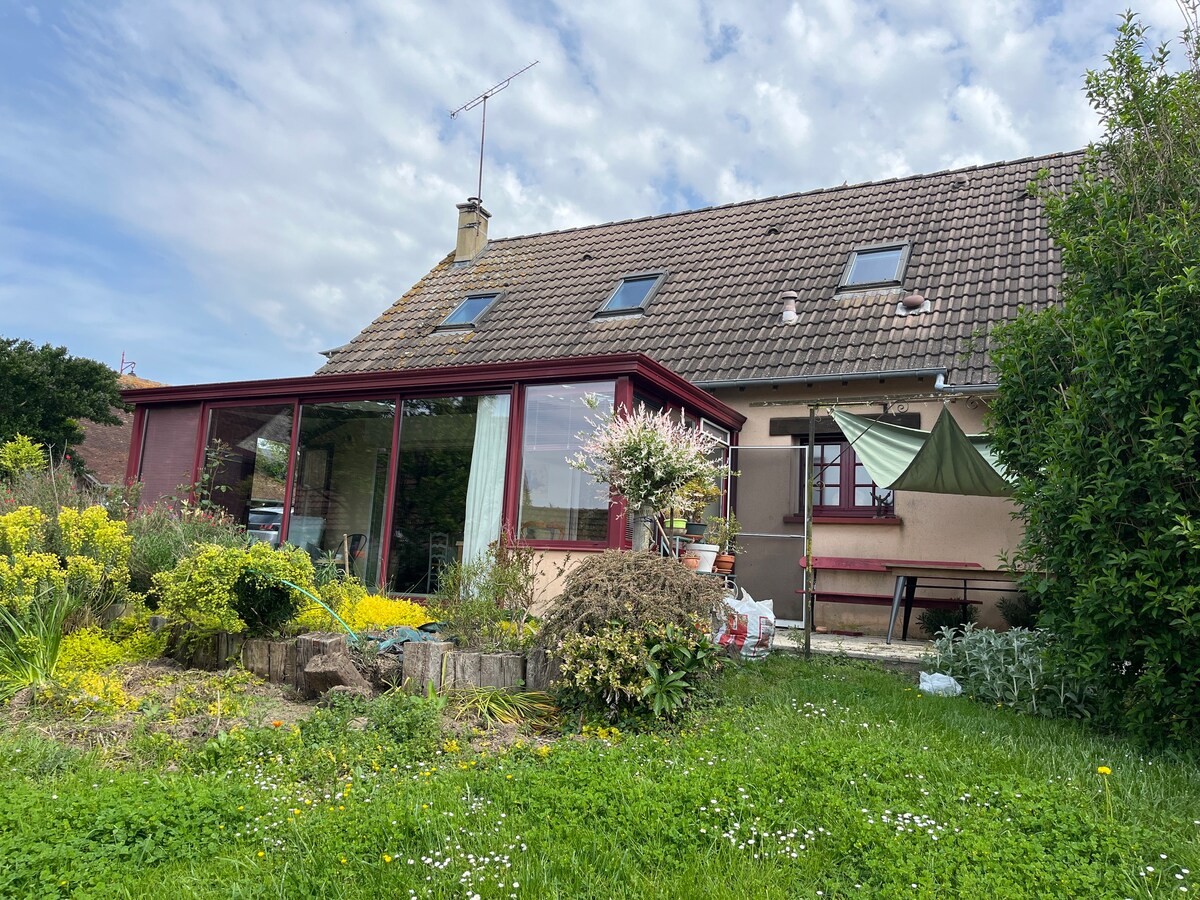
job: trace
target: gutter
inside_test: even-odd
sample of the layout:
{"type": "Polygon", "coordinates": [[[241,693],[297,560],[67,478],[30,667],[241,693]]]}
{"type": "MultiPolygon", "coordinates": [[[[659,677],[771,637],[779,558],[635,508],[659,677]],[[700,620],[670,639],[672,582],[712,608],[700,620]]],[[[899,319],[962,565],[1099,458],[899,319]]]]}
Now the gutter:
{"type": "Polygon", "coordinates": [[[888,378],[935,377],[942,383],[946,372],[945,368],[924,368],[924,369],[890,370],[862,373],[852,373],[811,377],[793,376],[778,378],[759,378],[722,381],[694,382],[695,386],[707,390],[726,388],[791,384],[809,384],[874,380],[883,381],[888,378]]]}
{"type": "Polygon", "coordinates": [[[938,375],[935,382],[935,391],[953,394],[965,394],[996,393],[998,389],[998,383],[988,383],[973,385],[950,385],[945,382],[944,369],[942,374],[938,375]]]}

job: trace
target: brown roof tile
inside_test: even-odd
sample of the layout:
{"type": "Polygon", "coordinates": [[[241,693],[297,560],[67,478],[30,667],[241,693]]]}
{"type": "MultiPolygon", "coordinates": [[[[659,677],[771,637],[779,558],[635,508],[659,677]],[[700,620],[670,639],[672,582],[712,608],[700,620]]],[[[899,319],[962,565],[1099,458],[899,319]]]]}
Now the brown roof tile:
{"type": "Polygon", "coordinates": [[[975,384],[995,381],[985,353],[974,350],[993,323],[1012,317],[1020,305],[1042,307],[1054,301],[1060,272],[1058,251],[1050,242],[1041,203],[1029,194],[1028,185],[1041,168],[1050,171],[1050,186],[1062,190],[1075,174],[1082,153],[1066,153],[554,232],[493,240],[473,263],[456,267],[448,256],[318,371],[322,374],[524,360],[616,352],[642,352],[696,383],[760,379],[815,378],[870,372],[945,367],[950,383],[975,384]],[[849,254],[856,246],[910,240],[911,252],[902,290],[837,294],[836,287],[849,254]],[[645,316],[594,320],[593,316],[623,274],[665,270],[667,276],[645,316]],[[434,327],[471,291],[503,289],[504,295],[471,334],[436,332],[434,327]],[[931,301],[930,313],[897,315],[898,298],[911,290],[931,301]],[[779,293],[797,291],[798,322],[781,325],[779,293]]]}

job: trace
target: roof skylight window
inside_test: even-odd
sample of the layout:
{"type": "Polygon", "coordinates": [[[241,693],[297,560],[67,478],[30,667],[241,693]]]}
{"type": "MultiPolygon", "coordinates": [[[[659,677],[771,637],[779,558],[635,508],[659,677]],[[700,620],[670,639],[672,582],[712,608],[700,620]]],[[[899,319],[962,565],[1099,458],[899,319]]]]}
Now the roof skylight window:
{"type": "Polygon", "coordinates": [[[490,308],[501,294],[493,293],[470,295],[459,304],[437,327],[441,329],[464,329],[474,327],[490,308]]]}
{"type": "Polygon", "coordinates": [[[852,251],[838,286],[839,290],[900,285],[903,277],[909,254],[910,246],[906,243],[898,244],[864,247],[852,251]]]}
{"type": "Polygon", "coordinates": [[[623,279],[609,296],[596,315],[604,316],[637,314],[645,311],[665,276],[665,273],[647,273],[627,276],[623,279]]]}

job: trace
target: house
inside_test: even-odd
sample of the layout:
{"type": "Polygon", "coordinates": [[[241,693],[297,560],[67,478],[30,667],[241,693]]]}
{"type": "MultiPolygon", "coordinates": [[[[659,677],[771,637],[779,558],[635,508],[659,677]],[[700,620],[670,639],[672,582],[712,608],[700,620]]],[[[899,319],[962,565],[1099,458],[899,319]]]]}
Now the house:
{"type": "MultiPolygon", "coordinates": [[[[882,491],[873,484],[829,414],[832,405],[927,430],[946,404],[965,431],[979,431],[995,379],[987,354],[992,327],[1018,312],[1055,303],[1060,261],[1031,182],[1044,169],[1049,188],[1068,186],[1083,154],[1065,153],[534,235],[489,239],[490,213],[475,198],[460,205],[455,250],[309,378],[130,391],[126,397],[137,409],[128,477],[141,479],[149,496],[208,471],[220,501],[245,522],[254,508],[278,508],[282,533],[317,553],[356,544],[361,573],[405,594],[429,592],[446,560],[472,556],[506,524],[552,558],[629,544],[626,522],[600,489],[565,464],[592,412],[639,402],[676,409],[728,446],[735,478],[729,498],[745,528],[738,581],[757,597],[773,597],[783,619],[798,620],[805,484],[802,462],[815,409],[814,554],[841,556],[974,561],[989,568],[1020,536],[1007,499],[882,491]]],[[[879,627],[880,610],[846,604],[822,613],[823,623],[879,627]]],[[[849,572],[836,587],[863,591],[867,574],[849,572]]],[[[998,621],[989,602],[983,620],[998,621]]]]}
{"type": "MultiPolygon", "coordinates": [[[[133,413],[117,409],[114,414],[121,421],[115,425],[102,425],[84,419],[80,423],[84,433],[83,440],[74,448],[87,466],[81,483],[95,487],[120,486],[124,481],[128,462],[133,424],[133,413]]],[[[120,374],[118,382],[121,391],[161,386],[159,383],[130,374],[120,374]]]]}

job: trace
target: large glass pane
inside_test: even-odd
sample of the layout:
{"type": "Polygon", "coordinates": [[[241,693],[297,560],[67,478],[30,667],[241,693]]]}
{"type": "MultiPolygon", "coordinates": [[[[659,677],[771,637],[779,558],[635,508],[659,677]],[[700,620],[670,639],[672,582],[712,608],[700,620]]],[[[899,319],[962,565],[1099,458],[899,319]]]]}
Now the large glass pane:
{"type": "Polygon", "coordinates": [[[528,387],[526,391],[519,535],[530,540],[606,541],[609,502],[608,489],[567,464],[567,459],[579,451],[583,442],[578,436],[591,430],[589,420],[612,411],[615,386],[613,382],[528,387]]]}
{"type": "Polygon", "coordinates": [[[266,541],[278,547],[281,535],[294,407],[286,405],[217,408],[210,412],[205,463],[206,490],[210,493],[212,501],[224,508],[236,521],[244,525],[252,539],[266,541]]]}
{"type": "Polygon", "coordinates": [[[437,589],[440,570],[449,562],[474,558],[499,536],[502,507],[510,402],[509,394],[477,397],[447,397],[404,401],[402,408],[394,511],[387,579],[390,590],[404,593],[427,594],[437,589]]]}
{"type": "Polygon", "coordinates": [[[358,577],[371,584],[378,580],[387,478],[393,430],[394,403],[375,401],[344,402],[302,406],[292,504],[286,541],[309,551],[316,558],[328,554],[358,577]]]}

